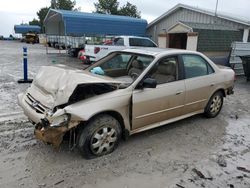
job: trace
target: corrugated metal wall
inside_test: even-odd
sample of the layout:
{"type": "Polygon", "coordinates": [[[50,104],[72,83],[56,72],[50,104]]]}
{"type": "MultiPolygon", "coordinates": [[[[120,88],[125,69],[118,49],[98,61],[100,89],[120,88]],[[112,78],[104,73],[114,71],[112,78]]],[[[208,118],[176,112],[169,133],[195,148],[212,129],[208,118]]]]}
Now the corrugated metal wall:
{"type": "Polygon", "coordinates": [[[98,18],[92,17],[85,17],[87,18],[82,17],[81,19],[76,19],[73,17],[65,17],[64,20],[65,25],[66,23],[65,31],[67,35],[77,35],[81,36],[83,33],[89,35],[95,35],[99,34],[104,35],[130,35],[145,36],[145,32],[147,24],[147,22],[145,21],[138,20],[137,22],[124,19],[120,19],[120,20],[116,19],[112,20],[105,19],[105,17],[102,19],[98,18]]]}
{"type": "Polygon", "coordinates": [[[156,43],[158,39],[158,35],[161,33],[164,33],[165,29],[167,31],[169,28],[175,24],[180,21],[187,22],[206,23],[212,24],[214,23],[219,24],[230,27],[233,29],[242,29],[246,27],[242,24],[234,22],[220,18],[202,13],[197,12],[187,9],[181,8],[176,11],[158,22],[147,29],[147,35],[152,37],[152,38],[156,43]]]}
{"type": "Polygon", "coordinates": [[[51,9],[48,13],[44,22],[45,24],[46,34],[53,35],[59,35],[78,36],[113,35],[130,35],[145,36],[147,24],[147,21],[143,19],[134,18],[126,16],[108,15],[105,14],[87,13],[75,11],[57,10],[51,9]]]}
{"type": "Polygon", "coordinates": [[[25,34],[29,32],[33,32],[40,33],[41,31],[41,30],[40,26],[34,25],[15,25],[14,27],[15,33],[25,34]]]}
{"type": "Polygon", "coordinates": [[[60,21],[50,21],[52,22],[48,22],[46,25],[45,30],[46,28],[46,33],[52,35],[58,35],[62,36],[65,35],[64,24],[64,22],[60,21]]]}
{"type": "Polygon", "coordinates": [[[243,33],[242,29],[241,31],[237,31],[217,30],[211,30],[195,29],[194,32],[198,32],[199,33],[198,38],[198,51],[202,52],[217,51],[217,52],[224,51],[230,51],[231,46],[232,42],[237,41],[241,41],[242,39],[243,33]]]}

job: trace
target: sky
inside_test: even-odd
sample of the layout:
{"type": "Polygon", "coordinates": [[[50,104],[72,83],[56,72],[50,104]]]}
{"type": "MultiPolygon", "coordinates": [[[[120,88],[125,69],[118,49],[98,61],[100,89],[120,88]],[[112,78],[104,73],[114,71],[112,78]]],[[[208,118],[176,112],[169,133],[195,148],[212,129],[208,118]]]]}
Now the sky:
{"type": "MultiPolygon", "coordinates": [[[[37,18],[36,12],[41,8],[50,5],[50,0],[0,0],[0,35],[9,36],[9,34],[14,34],[14,25],[16,24],[27,23],[33,19],[33,18],[37,18]]],[[[215,10],[216,4],[216,0],[154,0],[118,0],[120,3],[120,5],[124,5],[128,1],[136,6],[141,13],[141,17],[147,20],[149,23],[179,3],[185,4],[196,7],[209,10],[215,10]]],[[[235,17],[250,21],[250,0],[218,0],[218,12],[235,17]]],[[[95,10],[94,5],[97,0],[76,0],[76,8],[80,7],[82,12],[91,12],[95,10]]]]}

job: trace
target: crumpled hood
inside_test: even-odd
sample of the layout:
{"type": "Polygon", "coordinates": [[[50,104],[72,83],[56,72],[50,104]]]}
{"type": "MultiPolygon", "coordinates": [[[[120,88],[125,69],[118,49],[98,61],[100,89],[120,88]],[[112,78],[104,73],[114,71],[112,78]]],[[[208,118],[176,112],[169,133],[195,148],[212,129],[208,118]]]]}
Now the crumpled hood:
{"type": "Polygon", "coordinates": [[[71,96],[77,85],[86,83],[87,84],[105,83],[110,84],[117,84],[122,83],[111,78],[97,75],[96,75],[87,71],[69,68],[69,67],[62,65],[58,65],[56,66],[43,66],[39,71],[31,86],[27,92],[31,94],[34,98],[44,105],[52,109],[55,106],[67,103],[70,96],[71,96]]]}

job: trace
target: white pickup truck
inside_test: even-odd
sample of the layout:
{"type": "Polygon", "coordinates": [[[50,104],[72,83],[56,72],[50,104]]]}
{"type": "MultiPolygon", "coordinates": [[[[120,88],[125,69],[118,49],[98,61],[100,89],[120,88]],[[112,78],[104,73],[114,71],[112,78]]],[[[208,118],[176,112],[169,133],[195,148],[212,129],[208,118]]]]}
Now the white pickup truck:
{"type": "Polygon", "coordinates": [[[90,45],[86,44],[84,50],[80,52],[79,57],[81,59],[86,63],[94,62],[97,61],[110,53],[110,52],[124,50],[122,49],[134,48],[157,47],[157,45],[150,39],[146,37],[128,36],[117,36],[110,42],[106,44],[102,45],[90,45]]]}

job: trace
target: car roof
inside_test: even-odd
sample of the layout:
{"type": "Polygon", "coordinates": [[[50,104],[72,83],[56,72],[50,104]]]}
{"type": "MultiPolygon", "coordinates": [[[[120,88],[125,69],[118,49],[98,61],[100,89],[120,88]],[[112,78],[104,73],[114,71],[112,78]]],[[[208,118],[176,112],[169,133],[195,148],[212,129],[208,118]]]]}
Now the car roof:
{"type": "Polygon", "coordinates": [[[150,39],[151,40],[149,37],[137,36],[130,35],[132,36],[119,35],[121,36],[116,36],[113,38],[118,38],[122,37],[125,38],[135,38],[146,39],[150,39]]]}
{"type": "Polygon", "coordinates": [[[173,53],[180,54],[190,53],[193,54],[200,54],[197,52],[191,51],[178,49],[168,48],[163,48],[149,47],[146,47],[142,48],[133,48],[122,50],[124,52],[135,53],[147,55],[154,56],[162,55],[175,54],[173,53]]]}

